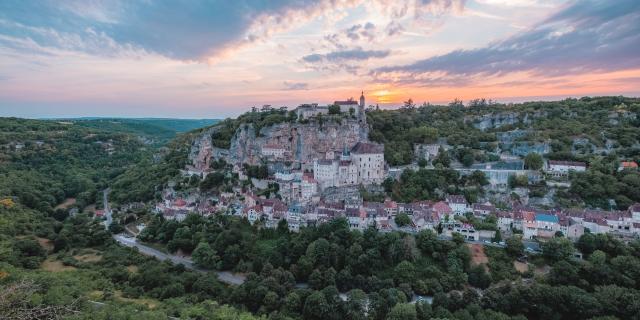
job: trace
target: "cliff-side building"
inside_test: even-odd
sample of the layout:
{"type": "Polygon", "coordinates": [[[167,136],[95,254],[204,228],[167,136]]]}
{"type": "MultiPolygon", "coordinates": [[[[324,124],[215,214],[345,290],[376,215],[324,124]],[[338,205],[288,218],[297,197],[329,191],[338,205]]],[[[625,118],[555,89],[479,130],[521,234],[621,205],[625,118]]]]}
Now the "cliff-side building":
{"type": "Polygon", "coordinates": [[[384,161],[384,146],[367,142],[358,142],[348,152],[346,148],[340,153],[328,153],[326,159],[316,159],[314,162],[314,179],[319,183],[321,188],[334,187],[363,184],[379,184],[385,179],[384,170],[385,166],[384,161]],[[339,154],[339,156],[330,157],[335,154],[339,154]]]}

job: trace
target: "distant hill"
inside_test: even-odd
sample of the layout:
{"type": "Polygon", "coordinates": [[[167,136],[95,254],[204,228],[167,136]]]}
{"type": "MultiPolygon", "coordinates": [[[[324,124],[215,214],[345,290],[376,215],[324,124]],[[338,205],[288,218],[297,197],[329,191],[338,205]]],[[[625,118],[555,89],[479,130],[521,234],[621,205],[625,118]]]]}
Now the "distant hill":
{"type": "Polygon", "coordinates": [[[215,119],[182,119],[160,118],[74,118],[72,119],[54,119],[62,121],[69,121],[81,126],[89,128],[100,129],[112,132],[128,133],[143,136],[151,139],[155,143],[163,144],[173,138],[178,134],[209,126],[217,123],[221,120],[215,119]]]}

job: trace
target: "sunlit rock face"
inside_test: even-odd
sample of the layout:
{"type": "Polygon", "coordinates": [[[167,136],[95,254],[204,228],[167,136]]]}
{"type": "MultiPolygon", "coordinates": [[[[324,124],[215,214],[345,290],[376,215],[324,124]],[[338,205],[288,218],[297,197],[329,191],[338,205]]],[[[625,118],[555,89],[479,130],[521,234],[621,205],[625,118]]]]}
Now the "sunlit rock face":
{"type": "Polygon", "coordinates": [[[344,119],[340,122],[334,121],[299,123],[282,123],[260,129],[259,134],[252,124],[241,125],[236,132],[231,142],[231,147],[227,150],[214,147],[212,143],[212,137],[217,133],[214,126],[195,139],[189,158],[192,165],[196,170],[203,171],[208,169],[212,158],[222,158],[233,164],[247,163],[252,164],[259,164],[264,159],[270,158],[273,154],[273,150],[280,150],[284,152],[278,152],[279,160],[291,162],[298,162],[303,164],[313,163],[313,159],[324,158],[327,152],[343,150],[345,147],[350,148],[358,142],[368,141],[368,126],[354,119],[344,119]]]}

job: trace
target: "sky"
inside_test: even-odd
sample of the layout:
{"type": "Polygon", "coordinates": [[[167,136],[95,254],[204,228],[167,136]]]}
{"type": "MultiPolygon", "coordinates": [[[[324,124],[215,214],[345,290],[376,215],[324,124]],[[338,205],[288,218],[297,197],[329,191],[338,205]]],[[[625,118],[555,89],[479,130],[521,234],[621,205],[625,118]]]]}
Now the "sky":
{"type": "Polygon", "coordinates": [[[562,99],[568,97],[608,95],[640,96],[640,0],[370,0],[208,0],[50,0],[0,0],[0,115],[34,118],[92,116],[137,117],[220,118],[237,116],[255,106],[267,104],[292,108],[304,102],[326,104],[365,93],[367,104],[393,108],[411,97],[415,102],[446,103],[455,99],[469,100],[483,98],[506,102],[562,99]]]}

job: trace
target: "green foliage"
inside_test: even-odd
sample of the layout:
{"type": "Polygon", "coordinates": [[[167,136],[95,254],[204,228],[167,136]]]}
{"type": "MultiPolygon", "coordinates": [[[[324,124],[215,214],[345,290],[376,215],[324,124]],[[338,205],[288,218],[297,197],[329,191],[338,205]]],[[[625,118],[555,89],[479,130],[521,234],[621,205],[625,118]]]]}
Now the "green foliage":
{"type": "Polygon", "coordinates": [[[565,238],[553,238],[542,244],[543,255],[548,261],[555,262],[568,259],[572,257],[575,251],[575,249],[571,241],[565,238]]]}
{"type": "Polygon", "coordinates": [[[532,170],[540,170],[543,166],[544,163],[541,155],[537,153],[530,153],[525,156],[524,161],[525,168],[532,170]]]}
{"type": "Polygon", "coordinates": [[[394,220],[395,222],[398,227],[403,227],[411,224],[411,220],[407,214],[403,213],[398,213],[400,214],[397,214],[394,220]]]}
{"type": "Polygon", "coordinates": [[[328,112],[330,115],[333,114],[339,114],[341,113],[340,108],[340,106],[336,105],[329,105],[328,108],[328,112]]]}
{"type": "Polygon", "coordinates": [[[204,268],[213,269],[217,268],[219,259],[215,252],[207,242],[200,242],[195,249],[192,254],[192,258],[195,263],[199,266],[204,268]]]}

